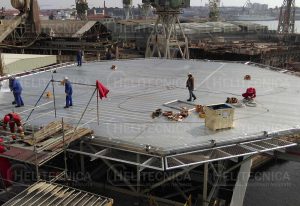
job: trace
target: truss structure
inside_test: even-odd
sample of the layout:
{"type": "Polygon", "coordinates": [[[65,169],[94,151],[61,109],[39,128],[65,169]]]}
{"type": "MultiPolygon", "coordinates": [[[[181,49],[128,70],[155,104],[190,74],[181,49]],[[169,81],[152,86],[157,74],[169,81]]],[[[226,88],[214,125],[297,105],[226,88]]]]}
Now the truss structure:
{"type": "Polygon", "coordinates": [[[295,15],[296,9],[295,0],[284,0],[284,1],[280,10],[280,14],[278,28],[278,33],[281,34],[293,34],[295,31],[295,15]]]}
{"type": "Polygon", "coordinates": [[[88,4],[86,0],[76,0],[75,3],[76,4],[77,18],[81,20],[87,20],[87,18],[88,4]]]}
{"type": "MultiPolygon", "coordinates": [[[[189,152],[179,152],[176,154],[169,155],[159,154],[155,154],[150,152],[131,150],[122,145],[116,146],[105,144],[95,138],[95,140],[87,139],[83,140],[79,145],[71,147],[66,151],[73,153],[89,156],[91,160],[102,159],[126,164],[160,171],[165,171],[188,167],[223,160],[227,160],[245,156],[263,153],[270,151],[279,150],[298,145],[296,143],[284,140],[279,138],[277,133],[272,136],[266,136],[262,135],[262,137],[256,140],[248,141],[216,147],[196,150],[189,152]]],[[[284,131],[283,134],[290,133],[290,131],[284,131]]],[[[300,130],[295,130],[296,134],[300,130]]]]}
{"type": "Polygon", "coordinates": [[[179,15],[181,11],[157,11],[158,18],[151,34],[148,39],[147,43],[146,52],[146,57],[148,58],[157,56],[161,58],[167,58],[165,59],[175,58],[179,57],[185,59],[189,59],[188,39],[185,34],[180,24],[179,15]]]}
{"type": "Polygon", "coordinates": [[[123,6],[124,12],[125,20],[133,19],[133,14],[131,5],[125,5],[123,6]]]}
{"type": "Polygon", "coordinates": [[[210,11],[209,16],[210,21],[219,21],[220,15],[220,9],[219,11],[220,4],[220,0],[210,0],[209,3],[209,7],[210,11]]]}

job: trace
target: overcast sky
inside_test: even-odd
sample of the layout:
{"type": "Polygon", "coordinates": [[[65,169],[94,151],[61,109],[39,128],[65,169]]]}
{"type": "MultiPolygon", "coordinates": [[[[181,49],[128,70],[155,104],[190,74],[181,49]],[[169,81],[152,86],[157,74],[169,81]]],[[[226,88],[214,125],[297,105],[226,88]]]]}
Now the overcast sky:
{"type": "MultiPolygon", "coordinates": [[[[68,8],[72,6],[70,5],[74,5],[75,0],[39,0],[39,1],[41,8],[68,8]]],[[[282,4],[283,0],[253,0],[250,2],[255,3],[265,3],[270,5],[270,7],[280,6],[282,4]]],[[[246,0],[221,0],[221,1],[224,6],[242,6],[245,4],[246,0]]],[[[111,7],[111,6],[115,7],[116,6],[121,7],[122,5],[122,0],[106,0],[106,4],[111,7]]],[[[94,7],[92,6],[98,7],[103,5],[104,0],[88,0],[89,4],[90,7],[94,7]]],[[[191,0],[191,4],[195,6],[203,5],[209,1],[207,0],[191,0]]],[[[10,0],[0,0],[0,6],[9,7],[10,7],[10,0]]],[[[134,0],[132,1],[136,4],[141,3],[142,0],[134,0]]],[[[300,7],[300,0],[296,0],[296,4],[300,7]]]]}

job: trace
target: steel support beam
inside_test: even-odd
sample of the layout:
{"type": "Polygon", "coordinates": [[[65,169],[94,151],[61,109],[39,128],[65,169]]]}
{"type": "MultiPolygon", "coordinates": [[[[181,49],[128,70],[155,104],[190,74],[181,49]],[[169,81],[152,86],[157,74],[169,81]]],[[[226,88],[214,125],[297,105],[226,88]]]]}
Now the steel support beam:
{"type": "MultiPolygon", "coordinates": [[[[106,185],[99,183],[93,182],[93,184],[95,187],[104,188],[104,187],[109,190],[116,192],[117,192],[128,195],[135,197],[137,197],[138,196],[143,198],[144,199],[149,199],[149,195],[145,194],[139,194],[135,192],[117,187],[106,185]]],[[[177,206],[181,206],[184,204],[182,203],[170,200],[163,198],[152,196],[157,202],[165,203],[167,205],[177,206]]]]}
{"type": "Polygon", "coordinates": [[[103,159],[102,160],[115,174],[116,175],[126,184],[126,186],[130,188],[133,192],[137,192],[137,191],[125,177],[107,160],[103,159]]]}
{"type": "Polygon", "coordinates": [[[241,165],[240,169],[235,186],[233,192],[232,198],[230,206],[239,206],[243,205],[245,195],[248,183],[248,179],[249,181],[252,165],[252,158],[247,158],[245,157],[243,162],[241,165]]]}
{"type": "Polygon", "coordinates": [[[194,165],[196,166],[188,167],[187,167],[180,172],[177,173],[169,177],[162,181],[155,184],[148,189],[147,189],[141,192],[144,194],[147,193],[160,186],[172,180],[173,180],[178,177],[194,169],[200,165],[194,165]]]}
{"type": "MultiPolygon", "coordinates": [[[[80,163],[81,169],[82,174],[85,174],[85,164],[84,155],[82,154],[80,154],[80,161],[81,165],[80,163]]],[[[84,151],[83,150],[83,147],[84,141],[80,141],[80,152],[84,151]]]]}
{"type": "Polygon", "coordinates": [[[203,181],[203,204],[201,205],[205,206],[208,206],[207,200],[208,196],[207,198],[208,190],[208,163],[205,163],[204,166],[203,181]]]}

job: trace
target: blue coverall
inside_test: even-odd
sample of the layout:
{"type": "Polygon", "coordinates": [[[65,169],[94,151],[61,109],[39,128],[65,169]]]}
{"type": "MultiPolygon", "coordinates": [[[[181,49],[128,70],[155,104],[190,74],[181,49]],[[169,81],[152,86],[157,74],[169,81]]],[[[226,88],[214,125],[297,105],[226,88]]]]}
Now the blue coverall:
{"type": "Polygon", "coordinates": [[[11,88],[13,92],[15,100],[15,102],[18,107],[23,106],[24,106],[24,103],[21,96],[22,92],[22,87],[20,83],[17,79],[14,79],[12,83],[12,88],[11,88]]]}
{"type": "Polygon", "coordinates": [[[71,83],[68,79],[65,83],[65,87],[66,99],[66,106],[67,108],[71,106],[73,106],[72,99],[73,90],[72,87],[71,83]]]}
{"type": "Polygon", "coordinates": [[[82,59],[83,55],[82,51],[78,51],[77,54],[77,64],[78,62],[77,66],[82,66],[82,59]]]}

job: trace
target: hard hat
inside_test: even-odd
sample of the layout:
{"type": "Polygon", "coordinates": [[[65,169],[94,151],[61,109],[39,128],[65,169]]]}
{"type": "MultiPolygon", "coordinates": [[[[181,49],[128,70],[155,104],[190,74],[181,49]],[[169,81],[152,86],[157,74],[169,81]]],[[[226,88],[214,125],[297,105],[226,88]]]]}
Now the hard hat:
{"type": "Polygon", "coordinates": [[[190,73],[188,73],[188,76],[192,76],[192,74],[190,73]]]}
{"type": "Polygon", "coordinates": [[[5,122],[9,122],[11,119],[12,118],[8,115],[5,116],[3,121],[5,122]]]}
{"type": "Polygon", "coordinates": [[[63,79],[65,80],[69,80],[69,78],[67,76],[63,79]]]}

